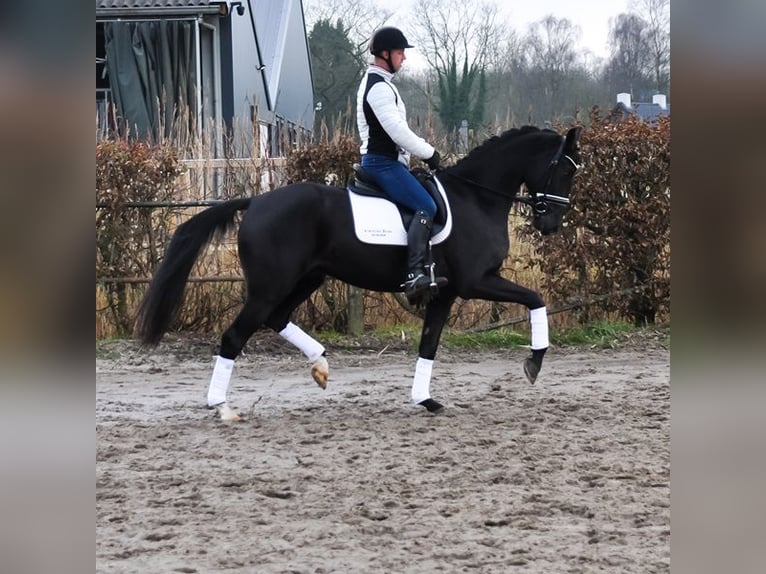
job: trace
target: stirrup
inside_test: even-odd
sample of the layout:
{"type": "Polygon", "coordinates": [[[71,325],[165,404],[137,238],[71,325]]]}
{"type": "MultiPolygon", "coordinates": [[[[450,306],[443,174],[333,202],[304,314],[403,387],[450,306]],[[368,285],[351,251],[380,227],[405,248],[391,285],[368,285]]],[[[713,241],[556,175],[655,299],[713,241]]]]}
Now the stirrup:
{"type": "Polygon", "coordinates": [[[416,298],[425,291],[429,291],[432,296],[438,295],[439,289],[447,284],[448,280],[444,277],[435,277],[433,273],[433,267],[431,267],[430,279],[425,273],[420,273],[415,277],[406,281],[401,285],[404,289],[405,294],[409,300],[416,298]]]}
{"type": "Polygon", "coordinates": [[[429,273],[430,278],[430,282],[429,287],[433,295],[437,295],[440,288],[446,285],[448,281],[446,277],[435,277],[435,263],[432,262],[430,265],[426,265],[425,268],[429,273]]]}
{"type": "Polygon", "coordinates": [[[404,288],[405,293],[408,297],[428,288],[430,284],[429,278],[424,273],[420,273],[412,279],[407,280],[399,286],[404,288]]]}

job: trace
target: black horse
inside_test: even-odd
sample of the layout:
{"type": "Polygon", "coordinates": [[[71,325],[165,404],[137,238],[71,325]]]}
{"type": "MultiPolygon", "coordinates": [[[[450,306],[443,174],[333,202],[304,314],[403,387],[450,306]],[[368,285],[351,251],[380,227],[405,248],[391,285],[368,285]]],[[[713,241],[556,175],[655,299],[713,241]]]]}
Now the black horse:
{"type": "MultiPolygon", "coordinates": [[[[401,292],[406,270],[406,250],[403,246],[365,243],[356,236],[349,191],[314,183],[295,183],[260,196],[230,200],[200,212],[178,227],[140,305],[135,331],[144,344],[157,344],[171,325],[181,305],[184,288],[195,260],[215,235],[232,227],[236,213],[245,210],[238,232],[238,251],[248,292],[244,307],[223,335],[208,394],[208,406],[218,407],[222,418],[230,420],[239,418],[225,403],[234,360],[256,329],[268,327],[298,347],[313,363],[312,376],[324,389],[330,372],[322,345],[289,321],[292,312],[320,286],[327,275],[370,291],[401,292]]],[[[451,233],[431,250],[438,272],[449,281],[427,300],[412,390],[412,401],[435,413],[444,407],[429,396],[431,372],[441,333],[456,297],[523,304],[530,311],[532,353],[522,364],[529,382],[536,381],[548,343],[548,324],[544,303],[539,294],[499,276],[499,269],[509,250],[508,217],[513,201],[527,202],[534,227],[544,235],[556,232],[568,207],[573,178],[580,162],[579,143],[581,127],[570,128],[564,137],[553,131],[527,126],[490,138],[457,163],[434,174],[450,205],[451,233]],[[529,194],[517,197],[523,182],[529,194]]]]}

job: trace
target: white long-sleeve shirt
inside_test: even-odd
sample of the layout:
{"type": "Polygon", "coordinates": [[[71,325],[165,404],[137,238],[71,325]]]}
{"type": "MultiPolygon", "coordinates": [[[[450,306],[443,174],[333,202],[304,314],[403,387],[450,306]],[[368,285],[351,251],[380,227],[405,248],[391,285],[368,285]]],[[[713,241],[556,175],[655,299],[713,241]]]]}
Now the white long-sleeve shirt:
{"type": "Polygon", "coordinates": [[[405,106],[396,87],[392,82],[393,74],[375,64],[369,66],[357,93],[357,125],[362,142],[360,149],[361,154],[371,153],[387,155],[408,166],[411,155],[423,159],[429,159],[434,153],[434,148],[410,129],[407,123],[405,106]]]}

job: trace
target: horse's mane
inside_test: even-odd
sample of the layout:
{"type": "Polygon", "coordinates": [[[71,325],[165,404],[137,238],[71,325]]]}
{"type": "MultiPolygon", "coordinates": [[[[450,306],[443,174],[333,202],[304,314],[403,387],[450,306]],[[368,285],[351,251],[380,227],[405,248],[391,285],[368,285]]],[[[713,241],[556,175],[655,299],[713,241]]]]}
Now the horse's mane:
{"type": "Polygon", "coordinates": [[[486,150],[510,139],[536,132],[545,131],[535,126],[529,125],[525,125],[519,128],[512,128],[507,130],[499,135],[490,137],[478,146],[474,148],[465,156],[456,162],[455,166],[468,164],[472,163],[478,155],[482,155],[486,150]]]}

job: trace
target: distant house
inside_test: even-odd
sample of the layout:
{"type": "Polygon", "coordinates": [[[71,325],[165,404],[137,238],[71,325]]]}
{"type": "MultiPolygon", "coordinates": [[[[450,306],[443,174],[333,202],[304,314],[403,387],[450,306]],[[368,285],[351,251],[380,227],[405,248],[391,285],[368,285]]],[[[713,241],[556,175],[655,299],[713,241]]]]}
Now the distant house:
{"type": "Polygon", "coordinates": [[[136,137],[154,139],[174,133],[203,133],[209,151],[215,156],[221,156],[224,138],[236,140],[237,155],[248,155],[256,148],[262,156],[278,156],[303,133],[312,130],[314,111],[311,66],[301,0],[236,1],[188,0],[96,0],[96,99],[99,136],[116,130],[136,137]]]}
{"type": "Polygon", "coordinates": [[[617,96],[617,103],[608,115],[608,119],[612,121],[620,121],[626,119],[632,115],[648,123],[654,122],[657,118],[670,115],[670,107],[664,94],[655,94],[652,99],[652,103],[631,102],[631,95],[628,93],[619,93],[617,96]]]}

